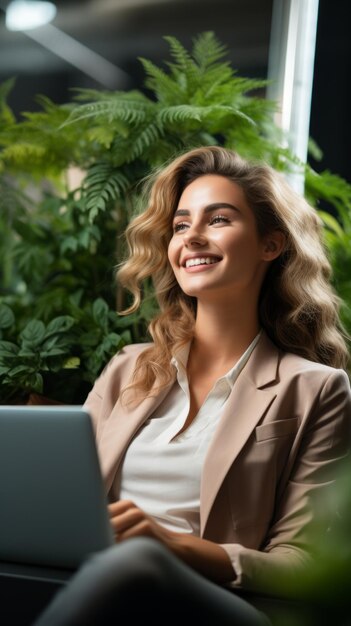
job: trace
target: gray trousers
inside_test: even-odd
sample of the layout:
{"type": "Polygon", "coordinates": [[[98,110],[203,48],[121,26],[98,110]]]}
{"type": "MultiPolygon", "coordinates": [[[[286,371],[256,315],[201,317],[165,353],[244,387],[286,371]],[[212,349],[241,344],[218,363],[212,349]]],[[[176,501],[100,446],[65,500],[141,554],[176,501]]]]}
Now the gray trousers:
{"type": "Polygon", "coordinates": [[[180,624],[193,619],[195,623],[225,626],[270,626],[267,617],[234,593],[208,580],[183,563],[156,540],[147,538],[133,538],[94,555],[86,561],[63,589],[59,591],[49,605],[32,626],[110,626],[124,624],[124,619],[141,619],[143,624],[151,625],[173,623],[178,619],[180,624]]]}

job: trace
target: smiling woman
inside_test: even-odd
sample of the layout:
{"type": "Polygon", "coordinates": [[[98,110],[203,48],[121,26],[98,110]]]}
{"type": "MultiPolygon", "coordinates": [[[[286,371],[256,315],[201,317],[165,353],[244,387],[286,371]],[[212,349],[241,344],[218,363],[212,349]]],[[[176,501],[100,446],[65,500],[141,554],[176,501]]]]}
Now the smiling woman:
{"type": "Polygon", "coordinates": [[[88,626],[114,623],[116,618],[140,619],[147,624],[167,624],[163,606],[171,607],[171,619],[246,626],[269,624],[267,617],[239,596],[246,590],[284,597],[299,595],[304,576],[317,554],[316,524],[326,533],[335,515],[329,495],[337,477],[340,463],[349,452],[348,435],[351,423],[351,390],[345,368],[348,355],[338,315],[339,302],[329,282],[330,268],[321,240],[320,222],[314,209],[288,185],[282,176],[264,164],[247,162],[230,150],[209,145],[179,156],[151,179],[147,208],[130,223],[126,233],[130,254],[118,271],[119,280],[134,295],[134,303],[125,314],[140,307],[143,281],[152,277],[161,311],[150,324],[151,343],[124,347],[108,364],[86,399],[85,406],[92,418],[109,502],[109,513],[117,545],[87,561],[36,622],[36,626],[88,626]],[[321,497],[324,501],[323,519],[319,516],[321,497]]]}
{"type": "MultiPolygon", "coordinates": [[[[246,161],[234,152],[218,147],[198,148],[181,156],[150,178],[148,208],[133,220],[125,234],[132,254],[119,270],[118,279],[134,295],[134,303],[125,313],[135,311],[140,303],[141,287],[145,278],[152,276],[161,311],[160,316],[152,321],[150,328],[154,343],[139,359],[133,385],[143,393],[148,393],[156,380],[160,386],[167,384],[172,376],[170,360],[174,352],[193,337],[193,328],[199,305],[197,297],[187,293],[178,282],[182,272],[193,290],[197,284],[173,258],[173,248],[183,248],[182,258],[201,249],[201,258],[212,256],[203,253],[219,239],[236,238],[240,232],[240,241],[228,253],[237,263],[227,271],[234,272],[239,265],[238,280],[248,274],[247,263],[252,269],[255,258],[258,274],[245,291],[247,297],[251,294],[252,299],[246,311],[243,302],[234,307],[233,299],[239,297],[240,289],[233,283],[221,292],[219,280],[222,276],[221,264],[209,268],[214,279],[211,292],[216,300],[222,294],[216,314],[220,316],[226,330],[234,325],[234,314],[255,321],[254,328],[261,326],[276,345],[283,350],[335,367],[346,367],[349,357],[339,316],[339,300],[330,283],[331,268],[322,243],[321,221],[314,209],[288,185],[283,176],[264,164],[246,161]],[[209,239],[207,243],[202,232],[197,234],[201,241],[186,245],[195,228],[200,228],[200,222],[192,225],[191,214],[202,209],[204,216],[203,226],[209,239]],[[222,206],[221,201],[234,205],[235,209],[228,209],[222,206]],[[214,201],[216,205],[213,212],[204,209],[214,201]],[[219,219],[219,213],[229,222],[219,219]]],[[[229,261],[227,256],[222,266],[227,268],[229,261]]],[[[217,246],[215,254],[223,255],[217,246]]],[[[206,296],[204,287],[200,301],[206,296]]]]}

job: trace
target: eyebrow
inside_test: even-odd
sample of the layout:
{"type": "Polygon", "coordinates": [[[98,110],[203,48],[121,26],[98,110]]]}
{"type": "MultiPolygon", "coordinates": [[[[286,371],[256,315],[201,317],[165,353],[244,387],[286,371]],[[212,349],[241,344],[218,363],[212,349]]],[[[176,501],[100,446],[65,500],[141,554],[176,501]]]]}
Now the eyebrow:
{"type": "MultiPolygon", "coordinates": [[[[228,208],[237,211],[241,211],[236,206],[229,203],[221,202],[217,202],[219,203],[213,203],[208,205],[204,208],[204,212],[207,213],[216,210],[224,208],[228,208]]],[[[186,216],[190,215],[190,211],[186,209],[177,209],[174,214],[174,217],[181,216],[186,216]]]]}

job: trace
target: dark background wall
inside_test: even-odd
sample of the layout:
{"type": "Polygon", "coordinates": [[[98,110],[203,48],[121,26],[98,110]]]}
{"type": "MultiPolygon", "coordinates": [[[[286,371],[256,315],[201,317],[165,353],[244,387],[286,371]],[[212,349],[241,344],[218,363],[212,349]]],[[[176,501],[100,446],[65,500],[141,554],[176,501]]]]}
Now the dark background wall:
{"type": "Polygon", "coordinates": [[[350,98],[351,60],[351,37],[350,32],[351,4],[349,0],[320,0],[316,48],[315,64],[310,127],[310,134],[320,147],[324,154],[322,161],[317,163],[311,159],[311,163],[317,171],[328,169],[340,175],[351,183],[351,162],[350,158],[351,128],[350,118],[351,114],[350,98]]]}

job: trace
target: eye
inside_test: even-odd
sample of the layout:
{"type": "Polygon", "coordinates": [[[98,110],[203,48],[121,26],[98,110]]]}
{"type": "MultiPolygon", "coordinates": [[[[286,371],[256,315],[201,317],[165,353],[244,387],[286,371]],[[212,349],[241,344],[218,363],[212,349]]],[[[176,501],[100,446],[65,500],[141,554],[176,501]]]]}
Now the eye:
{"type": "Polygon", "coordinates": [[[209,223],[211,225],[219,223],[224,222],[228,223],[230,221],[229,218],[224,215],[223,215],[220,214],[212,216],[212,217],[209,223]]]}
{"type": "Polygon", "coordinates": [[[173,229],[174,233],[180,232],[186,228],[187,228],[188,224],[185,222],[178,222],[173,225],[173,229]]]}

